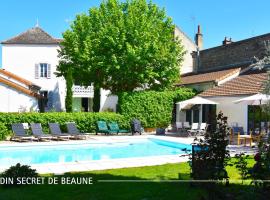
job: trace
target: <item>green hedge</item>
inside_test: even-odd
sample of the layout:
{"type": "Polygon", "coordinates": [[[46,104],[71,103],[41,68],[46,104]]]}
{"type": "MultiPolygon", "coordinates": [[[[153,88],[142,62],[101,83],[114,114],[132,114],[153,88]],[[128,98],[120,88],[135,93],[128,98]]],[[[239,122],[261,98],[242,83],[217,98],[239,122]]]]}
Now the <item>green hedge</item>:
{"type": "Polygon", "coordinates": [[[3,131],[0,130],[0,140],[5,138],[1,136],[3,135],[8,136],[11,132],[11,123],[41,123],[45,132],[48,132],[48,122],[56,122],[60,124],[65,131],[65,122],[76,122],[77,125],[80,131],[86,133],[94,133],[96,128],[96,122],[99,120],[103,120],[109,122],[115,121],[119,124],[120,128],[126,129],[130,129],[129,120],[125,117],[119,114],[113,113],[105,113],[107,112],[99,113],[89,113],[85,112],[79,113],[68,113],[60,112],[58,114],[57,112],[53,113],[0,113],[0,127],[3,131]],[[7,129],[2,128],[6,127],[7,129]]]}
{"type": "Polygon", "coordinates": [[[127,93],[122,93],[119,95],[118,108],[118,112],[123,115],[130,119],[135,118],[140,119],[144,127],[167,127],[171,123],[172,119],[172,114],[174,103],[188,99],[194,96],[195,94],[193,90],[186,88],[180,88],[173,91],[165,91],[161,92],[153,91],[143,91],[127,93]]]}
{"type": "Polygon", "coordinates": [[[9,131],[5,124],[0,122],[0,141],[6,139],[6,137],[10,135],[11,133],[11,131],[9,131]]]}

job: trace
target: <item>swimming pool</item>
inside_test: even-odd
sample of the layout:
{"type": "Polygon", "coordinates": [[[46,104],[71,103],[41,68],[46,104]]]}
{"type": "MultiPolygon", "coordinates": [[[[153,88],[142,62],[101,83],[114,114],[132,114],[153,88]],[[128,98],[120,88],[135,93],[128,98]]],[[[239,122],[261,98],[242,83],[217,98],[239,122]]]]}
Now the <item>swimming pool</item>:
{"type": "Polygon", "coordinates": [[[124,158],[130,158],[154,156],[179,155],[186,153],[182,150],[185,149],[191,150],[191,145],[168,141],[164,140],[156,139],[136,139],[122,142],[100,143],[67,144],[47,145],[16,146],[0,147],[0,166],[9,166],[18,163],[30,165],[35,164],[69,163],[88,161],[104,160],[124,158]]]}

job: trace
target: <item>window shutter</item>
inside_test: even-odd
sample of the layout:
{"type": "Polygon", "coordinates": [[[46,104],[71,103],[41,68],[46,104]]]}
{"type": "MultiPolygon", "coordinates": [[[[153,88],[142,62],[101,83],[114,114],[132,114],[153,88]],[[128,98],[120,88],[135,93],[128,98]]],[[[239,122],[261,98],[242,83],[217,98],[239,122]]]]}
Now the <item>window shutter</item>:
{"type": "Polygon", "coordinates": [[[47,71],[47,78],[51,78],[51,64],[48,64],[47,71]]]}
{"type": "Polygon", "coordinates": [[[35,78],[38,79],[39,77],[39,64],[35,64],[35,78]]]}

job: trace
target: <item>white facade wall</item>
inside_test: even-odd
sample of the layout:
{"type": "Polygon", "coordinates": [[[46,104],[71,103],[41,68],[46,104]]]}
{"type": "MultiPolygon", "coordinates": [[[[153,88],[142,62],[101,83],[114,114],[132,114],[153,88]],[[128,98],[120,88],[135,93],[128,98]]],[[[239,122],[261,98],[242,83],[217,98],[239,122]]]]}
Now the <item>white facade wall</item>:
{"type": "Polygon", "coordinates": [[[18,91],[4,84],[0,83],[1,98],[0,99],[0,112],[22,112],[27,111],[25,112],[33,111],[37,111],[38,109],[38,100],[34,97],[27,95],[24,93],[18,91]]]}
{"type": "Polygon", "coordinates": [[[45,90],[49,92],[51,91],[50,95],[52,100],[51,107],[57,111],[60,111],[64,109],[65,86],[65,82],[63,78],[57,78],[54,73],[59,62],[58,53],[59,45],[31,45],[21,44],[23,45],[15,44],[2,44],[2,67],[7,70],[32,82],[36,84],[41,87],[41,91],[45,90]],[[40,63],[47,63],[51,65],[51,78],[35,78],[35,65],[40,63]]]}
{"type": "Polygon", "coordinates": [[[184,50],[186,50],[186,54],[184,55],[184,59],[181,65],[181,69],[180,74],[184,74],[188,73],[193,72],[194,68],[193,67],[193,59],[191,54],[192,52],[197,50],[197,47],[195,43],[184,33],[178,28],[175,28],[175,36],[179,38],[181,40],[181,44],[184,46],[184,50]]]}
{"type": "Polygon", "coordinates": [[[247,132],[248,126],[248,105],[241,103],[240,103],[237,104],[232,102],[248,96],[225,96],[223,97],[210,97],[206,99],[212,100],[220,104],[217,105],[217,113],[219,113],[219,111],[222,111],[224,115],[228,117],[228,125],[231,126],[237,123],[238,126],[242,126],[243,127],[245,132],[247,132]]]}
{"type": "MultiPolygon", "coordinates": [[[[247,97],[247,96],[226,96],[222,97],[205,97],[205,98],[213,101],[218,103],[216,108],[217,114],[221,111],[223,112],[224,116],[228,117],[228,124],[230,127],[235,125],[243,127],[245,132],[247,132],[248,126],[248,105],[241,103],[235,104],[234,101],[247,97]]],[[[177,115],[176,121],[178,122],[182,122],[186,121],[186,115],[185,111],[183,111],[179,110],[179,106],[177,103],[177,110],[176,117],[177,115]]]]}
{"type": "Polygon", "coordinates": [[[115,113],[116,111],[116,109],[118,101],[118,96],[116,95],[111,95],[110,91],[108,90],[101,89],[100,95],[101,93],[100,104],[100,111],[105,111],[109,109],[114,111],[115,113]]]}

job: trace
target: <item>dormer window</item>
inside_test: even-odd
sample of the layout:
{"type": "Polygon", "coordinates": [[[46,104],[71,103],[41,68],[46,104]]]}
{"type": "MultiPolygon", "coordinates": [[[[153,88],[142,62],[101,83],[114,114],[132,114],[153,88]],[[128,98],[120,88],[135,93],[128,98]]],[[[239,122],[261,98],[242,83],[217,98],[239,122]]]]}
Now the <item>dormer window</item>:
{"type": "Polygon", "coordinates": [[[40,64],[36,64],[35,67],[35,78],[50,78],[51,76],[51,65],[47,63],[38,63],[40,64]]]}

